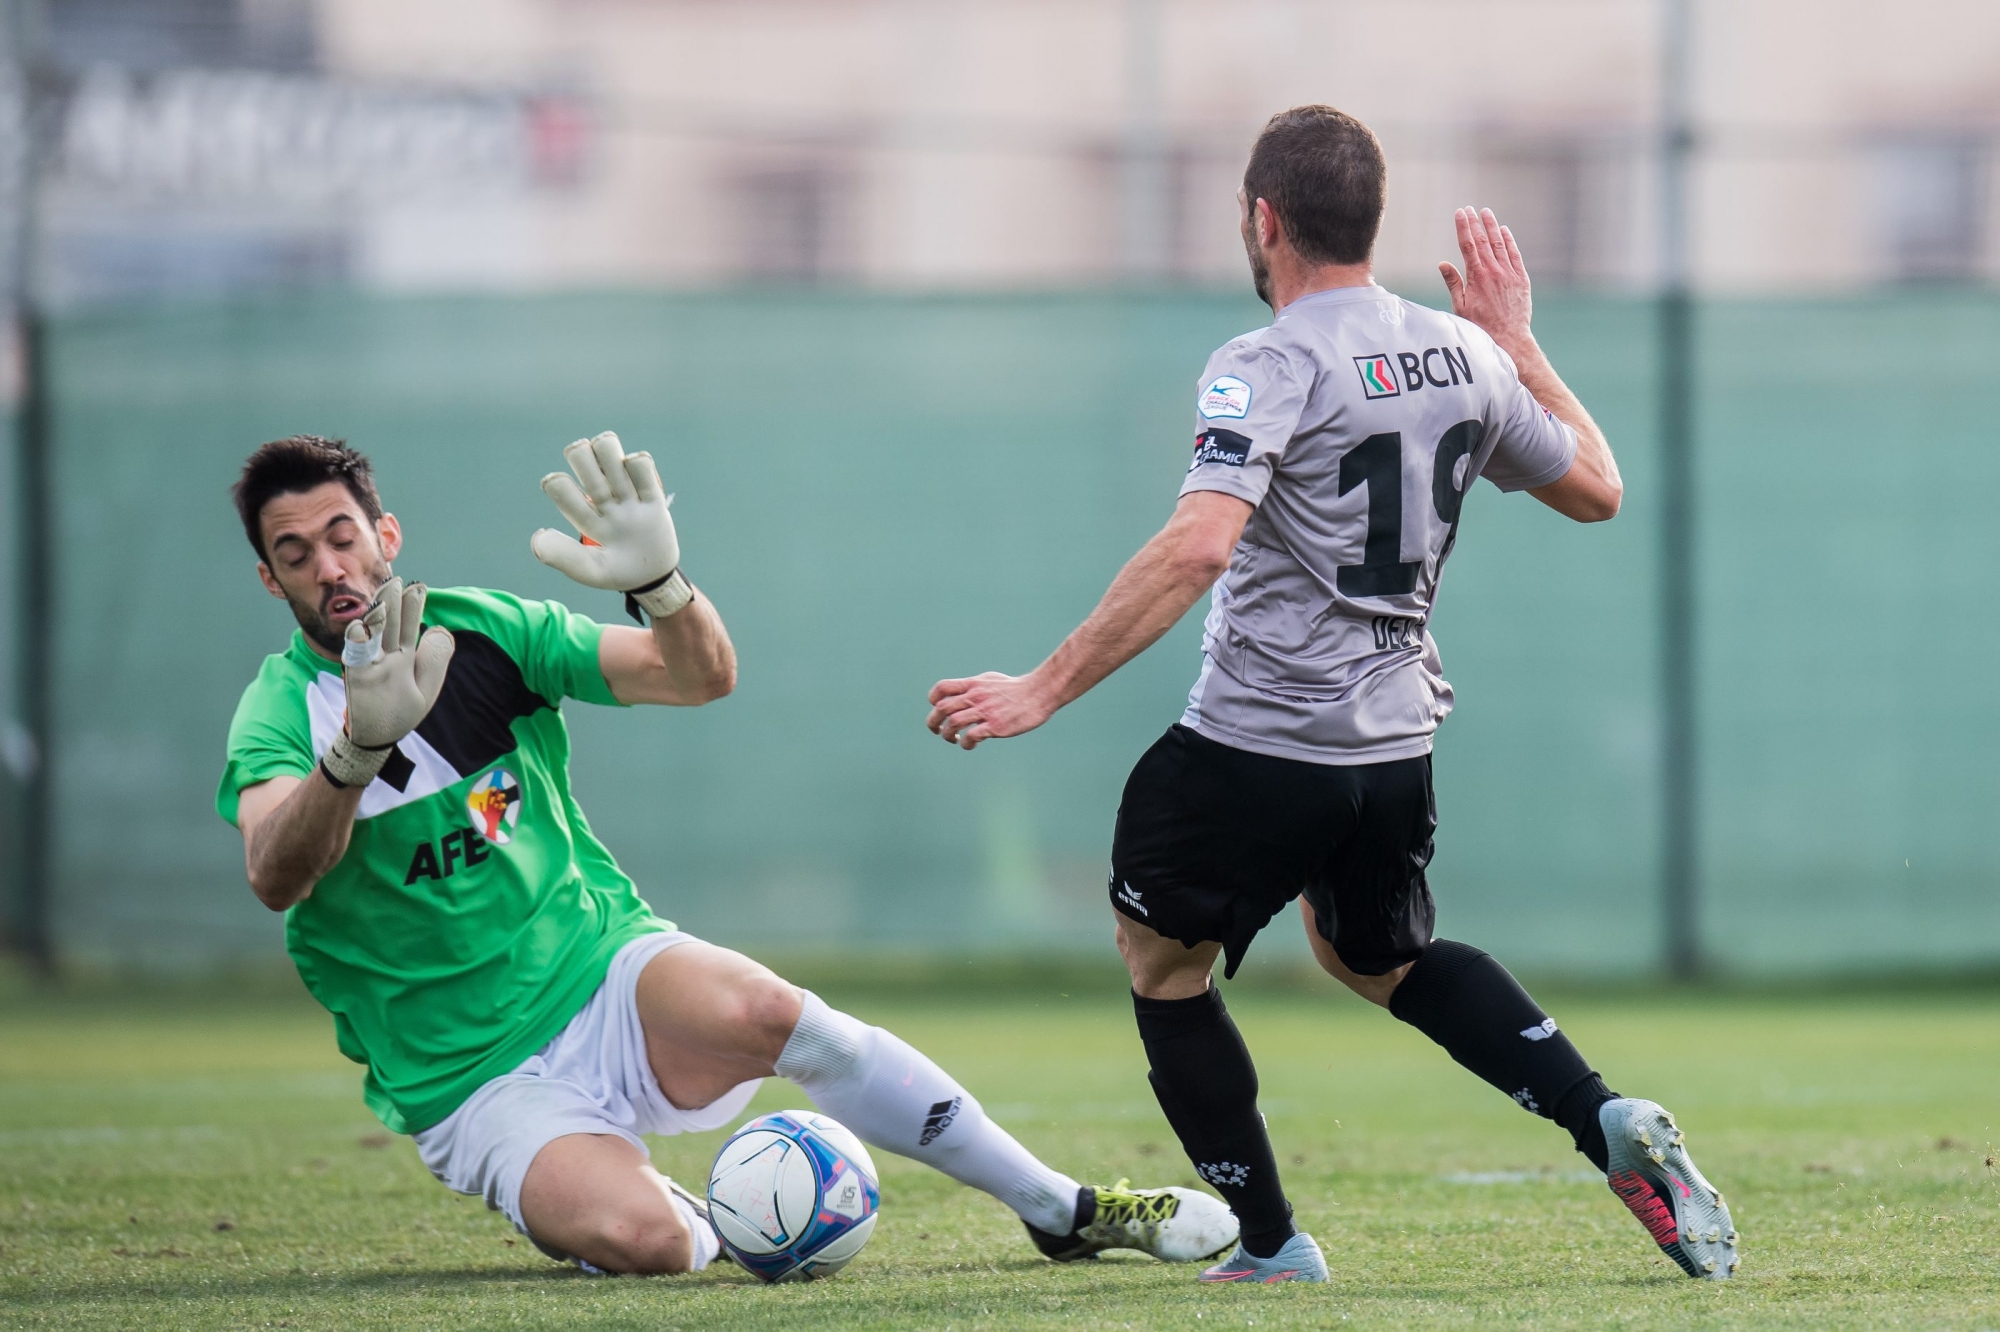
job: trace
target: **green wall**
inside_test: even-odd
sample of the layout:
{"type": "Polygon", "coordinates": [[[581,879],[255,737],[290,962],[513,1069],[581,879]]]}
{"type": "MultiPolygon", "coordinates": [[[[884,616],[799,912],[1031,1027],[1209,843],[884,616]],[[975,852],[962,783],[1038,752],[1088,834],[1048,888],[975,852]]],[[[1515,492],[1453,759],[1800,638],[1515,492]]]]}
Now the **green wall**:
{"type": "MultiPolygon", "coordinates": [[[[699,712],[572,709],[578,790],[597,827],[662,913],[723,942],[805,947],[1107,948],[1104,868],[1113,811],[1129,763],[1177,714],[1196,667],[1196,618],[1038,734],[963,755],[923,730],[924,691],[938,676],[1034,665],[1170,509],[1189,443],[1192,384],[1213,345],[1262,321],[1249,301],[1211,294],[922,297],[776,294],[406,300],[312,297],[250,305],[129,309],[66,319],[52,339],[61,459],[60,940],[74,956],[167,968],[269,952],[278,932],[243,884],[239,840],[211,812],[225,729],[237,693],[291,623],[258,586],[225,489],[256,442],[296,430],[343,435],[371,454],[410,539],[398,571],[439,585],[476,581],[616,616],[615,599],[574,587],[530,558],[527,534],[554,517],[534,484],[571,438],[609,427],[656,455],[676,501],[689,571],[726,614],[743,658],[738,694],[699,712]]],[[[2000,858],[1993,823],[1998,540],[1987,509],[2000,480],[2000,300],[1913,293],[1853,300],[1709,305],[1700,314],[1702,775],[1708,946],[1726,967],[1769,971],[2000,960],[2000,858]]],[[[1543,341],[1621,450],[1629,501],[1615,524],[1585,528],[1484,486],[1471,498],[1434,627],[1460,701],[1439,742],[1441,928],[1534,969],[1628,974],[1656,957],[1657,553],[1650,312],[1641,302],[1545,299],[1543,341]]],[[[1265,955],[1297,953],[1292,928],[1265,955]]]]}

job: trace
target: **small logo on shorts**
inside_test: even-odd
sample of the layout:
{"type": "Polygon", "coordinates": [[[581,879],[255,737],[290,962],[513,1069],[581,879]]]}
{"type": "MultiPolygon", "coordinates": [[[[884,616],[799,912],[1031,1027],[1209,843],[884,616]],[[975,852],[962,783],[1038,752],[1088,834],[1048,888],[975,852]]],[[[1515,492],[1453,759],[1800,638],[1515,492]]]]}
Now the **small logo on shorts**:
{"type": "Polygon", "coordinates": [[[521,806],[521,790],[517,779],[505,769],[496,768],[478,781],[468,793],[467,802],[473,826],[487,841],[503,845],[510,842],[519,819],[521,806]]]}
{"type": "Polygon", "coordinates": [[[962,1097],[955,1097],[947,1101],[941,1101],[932,1105],[920,1135],[919,1146],[928,1146],[946,1131],[955,1120],[962,1105],[962,1097]]]}
{"type": "Polygon", "coordinates": [[[1248,1165],[1223,1161],[1212,1163],[1197,1164],[1197,1172],[1205,1181],[1214,1186],[1241,1186],[1246,1183],[1250,1172],[1248,1165]]]}
{"type": "Polygon", "coordinates": [[[1557,1033],[1558,1028],[1554,1018],[1545,1018],[1541,1024],[1522,1030],[1519,1035],[1532,1042],[1545,1040],[1557,1033]]]}
{"type": "Polygon", "coordinates": [[[1137,890],[1133,890],[1128,883],[1122,883],[1116,895],[1119,903],[1142,915],[1150,915],[1147,909],[1140,901],[1140,894],[1137,890]]]}

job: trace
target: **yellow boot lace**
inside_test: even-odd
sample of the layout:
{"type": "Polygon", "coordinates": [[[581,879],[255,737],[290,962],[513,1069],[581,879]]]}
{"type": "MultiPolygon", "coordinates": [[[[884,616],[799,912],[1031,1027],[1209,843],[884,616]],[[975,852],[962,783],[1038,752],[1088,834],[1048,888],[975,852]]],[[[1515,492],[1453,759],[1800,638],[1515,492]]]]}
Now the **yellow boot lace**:
{"type": "Polygon", "coordinates": [[[1148,1191],[1131,1190],[1129,1178],[1121,1178],[1115,1185],[1108,1187],[1098,1186],[1095,1190],[1097,1211],[1092,1226],[1103,1225],[1146,1228],[1170,1220],[1178,1211],[1180,1199],[1166,1190],[1148,1191]]]}

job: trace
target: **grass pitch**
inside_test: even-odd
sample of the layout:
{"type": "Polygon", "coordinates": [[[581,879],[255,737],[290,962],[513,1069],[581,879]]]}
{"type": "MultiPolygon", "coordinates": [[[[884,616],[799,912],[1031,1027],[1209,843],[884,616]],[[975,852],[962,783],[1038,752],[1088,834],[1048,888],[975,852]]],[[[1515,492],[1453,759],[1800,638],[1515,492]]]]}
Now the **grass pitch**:
{"type": "MultiPolygon", "coordinates": [[[[680,1279],[591,1279],[541,1258],[496,1214],[433,1183],[407,1140],[386,1136],[360,1106],[356,1071],[335,1054],[328,1019],[301,999],[259,995],[10,1001],[0,1012],[0,1324],[29,1328],[372,1327],[895,1328],[1152,1327],[2000,1325],[2000,991],[1823,998],[1692,995],[1558,998],[1549,1006],[1618,1089],[1656,1097],[1677,1113],[1700,1164],[1728,1195],[1744,1238],[1742,1274],[1727,1286],[1691,1282],[1674,1271],[1553,1126],[1523,1113],[1388,1016],[1341,995],[1232,993],[1232,1006],[1262,1064],[1263,1102],[1300,1220],[1327,1248],[1335,1279],[1326,1287],[1199,1288],[1191,1270],[1133,1258],[1057,1267],[1040,1260],[1001,1206],[908,1162],[883,1156],[883,1217],[870,1248],[838,1279],[808,1286],[762,1287],[729,1265],[680,1279]]],[[[953,1070],[1025,1143],[1082,1179],[1191,1184],[1191,1173],[1150,1098],[1128,1007],[1115,990],[1066,996],[1055,987],[965,1000],[827,991],[830,1000],[894,1028],[953,1070]]],[[[696,1183],[722,1134],[657,1141],[661,1167],[696,1183]]],[[[802,1102],[787,1083],[762,1093],[756,1112],[802,1102]]]]}

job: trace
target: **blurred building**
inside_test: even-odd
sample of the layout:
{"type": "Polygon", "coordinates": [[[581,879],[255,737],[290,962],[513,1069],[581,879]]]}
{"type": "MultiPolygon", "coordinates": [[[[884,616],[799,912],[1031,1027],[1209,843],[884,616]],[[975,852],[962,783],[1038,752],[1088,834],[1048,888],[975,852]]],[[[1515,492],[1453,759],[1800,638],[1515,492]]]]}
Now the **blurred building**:
{"type": "MultiPolygon", "coordinates": [[[[384,289],[712,284],[749,280],[953,288],[1243,280],[1233,195],[1250,139],[1272,110],[1326,100],[1375,124],[1392,158],[1392,200],[1379,265],[1390,280],[1428,274],[1450,251],[1450,207],[1488,202],[1513,222],[1543,283],[1639,289],[1654,270],[1658,0],[1241,0],[201,0],[47,0],[45,271],[55,299],[346,281],[384,289]]],[[[2000,113],[2000,4],[1910,0],[1891,23],[1854,0],[1695,0],[1696,280],[1711,290],[1801,290],[1893,281],[1984,281],[2000,269],[1991,168],[2000,113]]]]}

